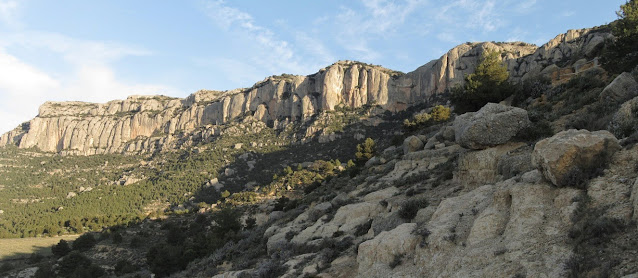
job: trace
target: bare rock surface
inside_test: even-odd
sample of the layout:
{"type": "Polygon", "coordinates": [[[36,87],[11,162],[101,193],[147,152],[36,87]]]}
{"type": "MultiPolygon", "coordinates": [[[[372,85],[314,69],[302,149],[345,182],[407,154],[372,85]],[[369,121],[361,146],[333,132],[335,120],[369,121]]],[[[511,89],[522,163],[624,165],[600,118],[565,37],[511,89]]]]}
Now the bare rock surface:
{"type": "Polygon", "coordinates": [[[530,124],[527,111],[523,109],[494,103],[489,103],[476,112],[466,113],[457,117],[454,122],[456,142],[463,147],[474,149],[484,149],[493,146],[499,145],[507,142],[521,130],[530,124]]]}
{"type": "Polygon", "coordinates": [[[605,101],[616,102],[618,103],[626,101],[638,95],[638,83],[630,73],[624,72],[618,76],[608,85],[603,90],[600,95],[601,100],[605,101]]]}
{"type": "Polygon", "coordinates": [[[499,176],[498,167],[499,163],[508,152],[513,151],[526,145],[523,143],[510,143],[483,150],[467,152],[460,155],[457,168],[454,177],[456,181],[468,187],[487,184],[496,182],[499,176]]]}
{"type": "Polygon", "coordinates": [[[404,140],[403,145],[403,150],[404,154],[408,154],[408,153],[417,151],[423,149],[424,145],[423,141],[416,136],[410,136],[404,140]]]}
{"type": "Polygon", "coordinates": [[[425,275],[432,277],[510,277],[522,274],[534,277],[561,277],[567,274],[564,266],[572,254],[568,241],[568,231],[571,226],[570,219],[578,204],[574,201],[581,191],[569,188],[557,188],[545,183],[517,183],[512,179],[492,185],[486,185],[452,198],[442,201],[426,225],[430,233],[425,236],[418,234],[417,224],[411,223],[401,225],[389,232],[382,232],[373,239],[364,242],[360,245],[357,260],[359,264],[358,277],[421,277],[425,275]],[[400,265],[393,268],[390,265],[395,256],[405,254],[400,265]]]}
{"type": "Polygon", "coordinates": [[[617,139],[609,132],[604,130],[592,132],[585,130],[579,130],[571,129],[559,133],[536,143],[532,157],[534,163],[543,174],[545,178],[555,185],[560,186],[566,185],[574,171],[587,171],[591,168],[609,158],[612,154],[620,149],[617,139]]]}

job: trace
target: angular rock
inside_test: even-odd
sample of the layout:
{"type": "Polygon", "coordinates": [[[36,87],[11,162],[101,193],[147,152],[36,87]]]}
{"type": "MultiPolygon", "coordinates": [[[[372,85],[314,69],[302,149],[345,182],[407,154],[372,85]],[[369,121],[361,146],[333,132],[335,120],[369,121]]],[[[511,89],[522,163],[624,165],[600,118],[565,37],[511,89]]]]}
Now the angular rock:
{"type": "Polygon", "coordinates": [[[488,103],[478,111],[463,114],[455,118],[454,125],[456,142],[463,147],[474,149],[484,149],[493,146],[499,145],[507,142],[521,130],[530,124],[527,111],[523,109],[494,103],[488,103]]]}
{"type": "Polygon", "coordinates": [[[638,83],[630,73],[624,72],[618,76],[608,85],[604,89],[600,95],[601,102],[602,101],[617,103],[623,102],[628,100],[638,95],[638,83]]]}
{"type": "Polygon", "coordinates": [[[592,167],[600,167],[614,153],[620,149],[617,139],[609,132],[604,130],[592,132],[585,130],[579,130],[571,129],[559,133],[536,143],[532,156],[532,163],[540,170],[544,177],[556,186],[564,186],[569,183],[570,175],[573,175],[573,171],[586,171],[593,170],[592,167]]]}
{"type": "MultiPolygon", "coordinates": [[[[359,275],[366,275],[374,266],[377,270],[382,269],[389,274],[392,270],[389,266],[396,256],[406,255],[405,254],[414,250],[419,240],[419,238],[411,233],[416,228],[416,223],[405,223],[390,231],[383,231],[373,239],[364,242],[359,245],[357,256],[357,261],[359,264],[359,275]]],[[[382,277],[380,272],[373,274],[368,274],[376,277],[382,277]]]]}
{"type": "Polygon", "coordinates": [[[423,141],[416,136],[410,136],[404,140],[403,145],[403,150],[404,154],[406,154],[420,150],[422,150],[424,145],[423,141]]]}
{"type": "Polygon", "coordinates": [[[632,132],[638,130],[638,113],[634,112],[638,110],[638,97],[629,100],[622,104],[618,111],[614,115],[609,125],[609,130],[613,132],[619,138],[631,135],[632,132]]]}

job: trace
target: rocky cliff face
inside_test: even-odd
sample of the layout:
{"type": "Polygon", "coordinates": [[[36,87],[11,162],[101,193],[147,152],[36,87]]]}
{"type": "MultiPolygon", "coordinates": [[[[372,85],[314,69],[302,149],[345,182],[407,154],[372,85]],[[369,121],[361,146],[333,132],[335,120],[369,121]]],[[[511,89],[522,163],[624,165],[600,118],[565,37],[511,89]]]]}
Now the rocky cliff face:
{"type": "Polygon", "coordinates": [[[275,126],[282,121],[302,121],[322,111],[331,110],[338,106],[355,108],[367,105],[379,105],[384,109],[394,112],[402,110],[416,103],[423,102],[453,86],[462,83],[465,75],[473,72],[481,53],[486,50],[496,50],[502,53],[514,82],[540,73],[551,73],[559,69],[556,63],[566,61],[578,53],[587,58],[599,48],[609,33],[586,30],[573,30],[561,35],[539,48],[525,43],[468,43],[457,46],[437,60],[432,61],[410,73],[405,74],[380,67],[351,61],[340,61],[308,76],[283,75],[270,77],[249,88],[221,92],[217,91],[199,91],[184,99],[169,98],[162,96],[135,96],[102,104],[75,102],[47,102],[40,107],[39,115],[27,124],[3,135],[0,139],[0,146],[15,144],[22,148],[34,147],[43,151],[82,155],[129,152],[150,152],[175,140],[174,135],[200,128],[208,128],[212,125],[220,125],[239,118],[250,116],[275,126]]]}

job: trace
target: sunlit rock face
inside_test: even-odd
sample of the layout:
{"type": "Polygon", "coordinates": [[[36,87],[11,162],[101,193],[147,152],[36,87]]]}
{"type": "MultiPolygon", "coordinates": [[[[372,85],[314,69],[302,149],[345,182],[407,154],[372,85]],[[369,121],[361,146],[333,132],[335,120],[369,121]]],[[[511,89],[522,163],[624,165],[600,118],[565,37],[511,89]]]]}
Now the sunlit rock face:
{"type": "Polygon", "coordinates": [[[499,51],[510,72],[511,79],[515,82],[541,73],[555,63],[567,59],[582,50],[587,55],[595,52],[610,34],[583,29],[570,31],[557,37],[541,47],[519,42],[511,43],[464,43],[452,49],[438,59],[430,62],[407,74],[390,70],[382,67],[353,61],[340,61],[307,76],[282,75],[269,77],[249,88],[226,91],[199,91],[184,99],[170,98],[162,96],[132,96],[124,100],[117,100],[102,104],[75,102],[47,102],[40,107],[39,115],[28,123],[0,137],[0,146],[14,144],[22,148],[37,148],[43,151],[82,155],[130,152],[151,152],[175,141],[175,135],[214,125],[220,125],[249,116],[267,124],[303,121],[322,111],[332,110],[340,106],[354,108],[370,105],[378,105],[385,110],[393,112],[401,111],[414,104],[428,101],[452,87],[463,83],[464,76],[473,72],[482,53],[487,50],[499,51]]]}

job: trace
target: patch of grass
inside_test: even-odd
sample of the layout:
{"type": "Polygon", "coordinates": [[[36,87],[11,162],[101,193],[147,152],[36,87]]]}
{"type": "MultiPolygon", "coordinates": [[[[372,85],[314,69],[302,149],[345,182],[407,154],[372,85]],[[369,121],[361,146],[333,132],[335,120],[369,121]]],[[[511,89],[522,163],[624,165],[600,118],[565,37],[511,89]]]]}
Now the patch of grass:
{"type": "Polygon", "coordinates": [[[0,239],[0,260],[11,258],[27,258],[33,253],[37,253],[46,256],[51,255],[51,247],[57,244],[62,239],[68,241],[72,241],[79,237],[79,235],[64,235],[66,236],[50,237],[26,238],[10,238],[0,239]]]}

